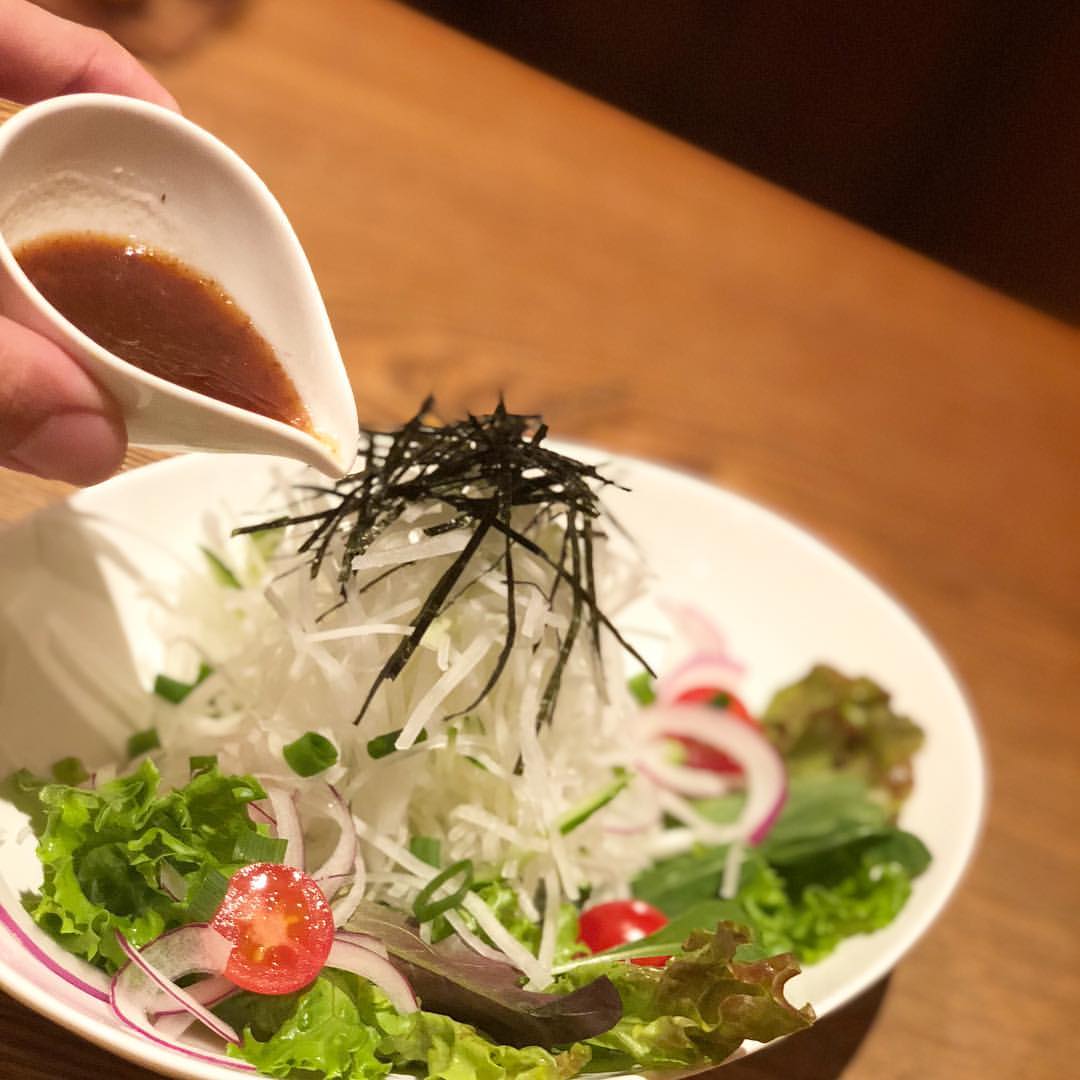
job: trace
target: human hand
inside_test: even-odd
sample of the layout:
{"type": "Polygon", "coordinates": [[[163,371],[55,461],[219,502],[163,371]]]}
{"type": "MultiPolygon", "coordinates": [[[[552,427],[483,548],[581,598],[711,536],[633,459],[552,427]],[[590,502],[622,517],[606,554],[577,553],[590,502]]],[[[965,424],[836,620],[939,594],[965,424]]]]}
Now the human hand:
{"type": "MultiPolygon", "coordinates": [[[[0,316],[0,465],[78,484],[94,483],[118,469],[126,448],[126,434],[118,406],[62,349],[27,328],[0,316]]],[[[25,103],[65,93],[97,91],[133,96],[176,110],[176,102],[133,56],[105,34],[53,16],[26,0],[0,0],[0,95],[25,103]]]]}

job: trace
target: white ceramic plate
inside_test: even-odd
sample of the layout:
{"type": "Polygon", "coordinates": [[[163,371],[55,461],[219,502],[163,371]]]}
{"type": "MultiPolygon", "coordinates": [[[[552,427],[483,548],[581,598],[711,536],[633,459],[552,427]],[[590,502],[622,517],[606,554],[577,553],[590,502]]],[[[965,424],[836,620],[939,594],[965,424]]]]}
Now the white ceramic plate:
{"type": "MultiPolygon", "coordinates": [[[[984,765],[973,716],[956,679],[931,641],[898,604],[851,565],[804,531],[739,496],[653,464],[617,458],[607,470],[634,490],[609,496],[609,506],[642,546],[656,577],[657,593],[691,601],[711,613],[729,634],[734,651],[750,666],[745,688],[751,706],[763,705],[773,690],[820,660],[873,677],[892,691],[898,708],[920,721],[929,736],[916,764],[916,785],[901,822],[925,841],[935,857],[900,916],[883,931],[850,940],[788,985],[791,999],[812,1001],[820,1016],[831,1012],[881,978],[922,935],[953,892],[973,852],[984,809],[984,765]]],[[[135,471],[56,506],[0,534],[0,775],[22,765],[41,772],[59,757],[77,753],[90,765],[115,758],[128,732],[138,725],[138,711],[162,658],[162,643],[153,631],[156,606],[148,595],[199,562],[197,543],[205,538],[208,511],[249,511],[268,488],[272,471],[296,467],[262,457],[192,455],[135,471]],[[72,688],[71,671],[91,669],[99,660],[127,674],[127,687],[104,696],[91,685],[72,688]]],[[[0,986],[25,1004],[103,1047],[166,1075],[212,1080],[240,1074],[157,1046],[117,1025],[107,1006],[68,986],[45,967],[9,929],[0,924],[0,986]]],[[[23,819],[7,803],[0,803],[0,897],[11,914],[13,895],[40,882],[40,872],[23,819]]],[[[659,629],[665,624],[647,602],[627,614],[627,626],[659,629]]],[[[573,452],[596,459],[596,452],[571,447],[573,452]]],[[[646,634],[638,644],[656,649],[646,634]]]]}

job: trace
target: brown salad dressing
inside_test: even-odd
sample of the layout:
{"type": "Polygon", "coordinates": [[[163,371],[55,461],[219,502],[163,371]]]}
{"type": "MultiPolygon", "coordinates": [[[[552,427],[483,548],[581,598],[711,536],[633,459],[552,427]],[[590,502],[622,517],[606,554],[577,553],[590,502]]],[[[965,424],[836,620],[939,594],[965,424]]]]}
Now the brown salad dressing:
{"type": "Polygon", "coordinates": [[[52,235],[26,243],[14,252],[17,262],[45,299],[67,319],[105,349],[140,368],[186,388],[310,432],[311,420],[294,386],[271,347],[223,287],[171,256],[120,237],[89,233],[52,235]]]}

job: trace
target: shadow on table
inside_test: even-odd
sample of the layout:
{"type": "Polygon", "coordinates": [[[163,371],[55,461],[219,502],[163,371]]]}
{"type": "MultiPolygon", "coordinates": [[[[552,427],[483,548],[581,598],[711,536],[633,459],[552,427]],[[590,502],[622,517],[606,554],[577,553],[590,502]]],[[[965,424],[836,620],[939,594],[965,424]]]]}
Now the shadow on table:
{"type": "Polygon", "coordinates": [[[887,977],[876,984],[838,1012],[820,1020],[809,1030],[746,1058],[732,1062],[721,1070],[714,1070],[694,1080],[805,1080],[834,1080],[842,1076],[873,1026],[888,989],[887,977]]]}

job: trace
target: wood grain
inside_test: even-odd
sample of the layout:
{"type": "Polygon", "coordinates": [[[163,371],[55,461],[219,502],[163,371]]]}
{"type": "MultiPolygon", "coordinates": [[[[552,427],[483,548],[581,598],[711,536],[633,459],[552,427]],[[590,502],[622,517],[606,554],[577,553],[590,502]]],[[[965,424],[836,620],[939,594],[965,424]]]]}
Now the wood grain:
{"type": "MultiPolygon", "coordinates": [[[[807,1035],[725,1070],[725,1078],[1032,1080],[1074,1074],[1080,1053],[1079,832],[1075,793],[1080,775],[1080,728],[1075,718],[1080,679],[1080,336],[1075,332],[748,176],[391,3],[265,0],[162,76],[192,117],[227,140],[260,171],[290,214],[322,284],[365,420],[400,420],[433,388],[448,412],[489,405],[501,389],[515,409],[544,411],[556,432],[691,468],[788,514],[831,542],[898,595],[944,646],[982,716],[993,775],[993,801],[979,858],[953,905],[886,984],[807,1035]]],[[[5,1000],[0,1005],[0,1077],[144,1076],[5,1000]]],[[[13,519],[64,493],[61,486],[0,474],[0,514],[13,519]]]]}

